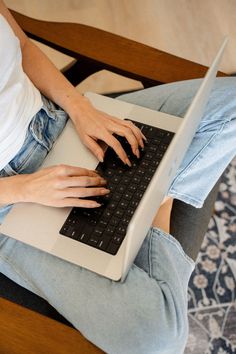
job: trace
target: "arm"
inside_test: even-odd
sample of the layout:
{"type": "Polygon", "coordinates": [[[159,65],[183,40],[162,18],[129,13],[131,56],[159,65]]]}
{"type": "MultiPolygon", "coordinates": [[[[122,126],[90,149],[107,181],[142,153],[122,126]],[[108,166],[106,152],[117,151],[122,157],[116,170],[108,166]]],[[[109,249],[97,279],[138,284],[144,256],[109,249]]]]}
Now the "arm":
{"type": "MultiPolygon", "coordinates": [[[[140,131],[130,123],[121,121],[96,110],[87,99],[80,95],[51,62],[28,38],[20,28],[2,1],[0,0],[0,12],[6,19],[17,37],[19,38],[22,52],[22,63],[24,71],[38,89],[45,95],[54,101],[64,109],[70,116],[82,140],[89,149],[97,156],[99,160],[103,160],[103,151],[96,141],[100,139],[112,146],[124,163],[130,163],[126,155],[119,142],[113,137],[112,133],[115,132],[126,137],[132,146],[133,152],[138,156],[138,145],[143,146],[142,135],[140,131]]],[[[106,182],[94,172],[83,169],[70,166],[55,166],[49,169],[44,169],[29,175],[23,175],[7,177],[0,179],[0,205],[9,204],[19,202],[34,202],[55,207],[70,206],[96,207],[100,205],[92,201],[78,199],[81,197],[86,197],[105,194],[109,192],[104,186],[106,182]]]]}
{"type": "Polygon", "coordinates": [[[88,99],[82,96],[60,72],[54,65],[34,43],[25,35],[1,0],[0,1],[0,11],[5,17],[12,28],[15,34],[20,39],[22,54],[22,63],[24,71],[38,89],[46,96],[50,99],[55,102],[67,112],[72,120],[79,135],[84,144],[85,144],[101,162],[103,159],[104,153],[102,149],[96,141],[99,139],[104,141],[113,148],[124,163],[130,165],[130,161],[118,140],[113,137],[112,132],[126,137],[132,147],[133,152],[137,157],[139,154],[138,150],[139,146],[143,147],[142,134],[139,129],[134,126],[131,122],[123,121],[96,110],[90,103],[88,99]]]}

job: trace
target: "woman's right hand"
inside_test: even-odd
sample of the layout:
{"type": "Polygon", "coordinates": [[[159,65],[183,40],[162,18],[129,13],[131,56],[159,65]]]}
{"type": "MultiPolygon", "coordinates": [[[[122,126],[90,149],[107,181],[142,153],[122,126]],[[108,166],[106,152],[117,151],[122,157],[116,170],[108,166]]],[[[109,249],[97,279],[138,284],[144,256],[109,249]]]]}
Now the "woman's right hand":
{"type": "Polygon", "coordinates": [[[106,181],[94,171],[83,168],[66,165],[59,165],[46,168],[43,169],[31,174],[13,176],[15,179],[14,187],[18,189],[19,200],[17,201],[38,203],[44,205],[56,207],[78,207],[93,208],[98,207],[101,205],[95,201],[86,199],[79,199],[84,197],[101,196],[106,194],[110,191],[104,187],[106,185],[106,181]]]}

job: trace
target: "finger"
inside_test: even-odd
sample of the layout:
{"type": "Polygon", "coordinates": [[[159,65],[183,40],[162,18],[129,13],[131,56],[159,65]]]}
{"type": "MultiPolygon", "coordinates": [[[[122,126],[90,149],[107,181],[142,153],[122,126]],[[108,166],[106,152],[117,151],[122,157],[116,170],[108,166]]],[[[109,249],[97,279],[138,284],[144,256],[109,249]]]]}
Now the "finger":
{"type": "Polygon", "coordinates": [[[123,162],[123,163],[129,165],[127,166],[131,166],[131,163],[127,155],[119,141],[110,133],[107,131],[105,131],[102,138],[101,139],[106,142],[106,144],[112,148],[123,162]]]}
{"type": "Polygon", "coordinates": [[[125,119],[122,123],[126,126],[128,126],[132,131],[138,141],[140,146],[143,148],[144,148],[143,138],[146,141],[147,140],[145,136],[144,136],[142,132],[133,122],[126,120],[125,119]]]}
{"type": "Polygon", "coordinates": [[[100,162],[103,162],[104,160],[104,152],[97,142],[92,138],[87,135],[84,139],[83,138],[84,143],[88,148],[97,158],[100,162]]]}
{"type": "Polygon", "coordinates": [[[56,166],[59,175],[64,176],[83,176],[98,177],[98,173],[95,172],[97,171],[92,170],[88,170],[88,169],[75,166],[67,165],[62,165],[64,164],[56,166]]]}
{"type": "Polygon", "coordinates": [[[135,136],[133,131],[127,126],[119,125],[118,130],[114,132],[117,133],[119,135],[124,136],[127,140],[131,147],[134,155],[135,155],[139,158],[140,157],[139,146],[139,142],[136,136],[135,136]]]}
{"type": "Polygon", "coordinates": [[[94,208],[99,207],[102,205],[92,200],[85,200],[77,198],[66,198],[57,203],[57,207],[77,207],[90,208],[94,208]]]}
{"type": "Polygon", "coordinates": [[[130,145],[132,149],[133,154],[134,154],[139,158],[140,156],[138,148],[138,142],[135,136],[132,131],[128,126],[124,126],[116,124],[114,127],[113,131],[117,134],[126,138],[130,145]]]}
{"type": "Polygon", "coordinates": [[[108,194],[111,191],[107,189],[102,187],[94,188],[79,188],[73,187],[75,188],[67,188],[63,190],[63,197],[66,198],[71,197],[76,198],[74,197],[81,198],[95,196],[99,196],[108,194]]]}
{"type": "Polygon", "coordinates": [[[60,178],[58,185],[59,190],[60,189],[63,189],[69,187],[82,187],[99,186],[103,186],[107,183],[105,179],[101,177],[92,177],[84,176],[82,177],[66,177],[60,178]]]}
{"type": "Polygon", "coordinates": [[[117,123],[129,127],[132,131],[133,133],[136,137],[138,141],[140,146],[143,148],[144,148],[143,138],[145,141],[147,140],[145,136],[143,134],[141,130],[132,122],[128,120],[124,120],[118,119],[114,117],[112,117],[112,120],[117,123]]]}

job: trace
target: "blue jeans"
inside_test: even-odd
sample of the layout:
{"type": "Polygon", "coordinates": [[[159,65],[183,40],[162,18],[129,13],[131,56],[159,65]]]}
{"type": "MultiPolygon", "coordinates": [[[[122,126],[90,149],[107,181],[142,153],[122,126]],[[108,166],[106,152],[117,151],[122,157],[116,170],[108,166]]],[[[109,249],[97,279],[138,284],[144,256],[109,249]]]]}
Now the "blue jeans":
{"type": "MultiPolygon", "coordinates": [[[[124,283],[115,282],[5,236],[0,234],[0,271],[19,284],[44,298],[75,326],[83,335],[107,353],[138,354],[158,353],[163,354],[179,354],[183,353],[188,333],[187,308],[187,289],[189,278],[194,267],[194,263],[184,252],[180,244],[170,235],[156,228],[151,228],[130,270],[124,283]]],[[[190,147],[177,173],[169,190],[169,195],[191,204],[196,207],[201,207],[209,192],[228,164],[236,154],[236,78],[219,78],[216,82],[204,115],[190,147]]],[[[44,106],[31,122],[24,146],[16,157],[0,172],[2,176],[20,173],[28,173],[37,168],[42,161],[65,124],[67,117],[65,113],[45,99],[44,106]]],[[[123,96],[119,99],[183,117],[200,83],[200,80],[190,80],[156,87],[123,96]]],[[[0,210],[1,221],[9,208],[0,210]]]]}

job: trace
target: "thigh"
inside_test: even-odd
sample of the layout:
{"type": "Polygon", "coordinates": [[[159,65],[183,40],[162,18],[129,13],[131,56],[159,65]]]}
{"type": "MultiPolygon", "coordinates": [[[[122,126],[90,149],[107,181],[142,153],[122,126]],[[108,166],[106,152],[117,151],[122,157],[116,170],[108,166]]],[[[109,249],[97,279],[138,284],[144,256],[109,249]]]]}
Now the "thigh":
{"type": "Polygon", "coordinates": [[[7,237],[0,234],[0,269],[2,273],[18,283],[44,298],[66,318],[87,338],[108,353],[126,353],[139,354],[164,353],[171,354],[183,352],[187,337],[187,299],[186,294],[188,281],[193,268],[193,263],[183,252],[179,244],[172,238],[156,229],[150,231],[143,245],[146,249],[144,254],[141,250],[136,263],[131,268],[124,283],[115,282],[100,276],[94,273],[7,237]],[[148,257],[146,272],[139,267],[144,257],[148,257]],[[171,336],[172,342],[168,341],[171,336]]]}
{"type": "MultiPolygon", "coordinates": [[[[127,94],[119,95],[118,99],[131,103],[155,110],[181,117],[184,117],[185,114],[194,97],[202,82],[202,79],[196,79],[192,80],[186,80],[157,86],[127,94]]],[[[236,77],[227,77],[225,78],[216,78],[202,121],[213,120],[217,117],[227,116],[231,115],[235,116],[235,105],[236,83],[236,77]]]]}
{"type": "Polygon", "coordinates": [[[202,79],[195,80],[188,80],[169,84],[165,84],[153,87],[122,95],[116,98],[123,101],[124,101],[142,106],[150,109],[159,111],[181,117],[183,117],[202,81],[202,79]]]}
{"type": "MultiPolygon", "coordinates": [[[[174,198],[179,199],[195,207],[202,207],[207,196],[225,169],[236,153],[236,146],[235,142],[236,130],[236,78],[231,77],[229,78],[217,78],[213,88],[207,105],[200,124],[179,168],[167,193],[174,198]]],[[[190,80],[156,87],[121,96],[119,99],[181,117],[185,114],[202,80],[190,80]]]]}

